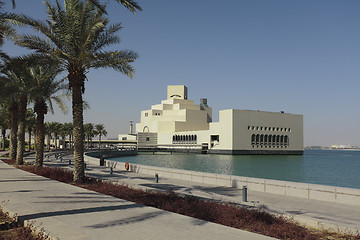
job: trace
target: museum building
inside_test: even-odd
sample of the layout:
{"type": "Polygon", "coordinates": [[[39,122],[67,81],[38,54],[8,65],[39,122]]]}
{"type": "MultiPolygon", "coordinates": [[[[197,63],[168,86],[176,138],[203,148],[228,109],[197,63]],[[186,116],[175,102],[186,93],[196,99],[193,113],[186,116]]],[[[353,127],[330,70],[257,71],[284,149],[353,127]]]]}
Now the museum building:
{"type": "Polygon", "coordinates": [[[156,105],[152,105],[150,110],[141,111],[141,122],[136,124],[137,142],[139,149],[151,149],[181,151],[198,152],[220,154],[303,154],[303,116],[298,114],[292,114],[281,112],[267,112],[261,111],[229,109],[219,111],[219,122],[212,122],[212,108],[208,106],[206,98],[200,99],[200,105],[194,104],[194,100],[188,100],[188,96],[187,87],[183,85],[169,85],[167,88],[167,99],[156,105]]]}

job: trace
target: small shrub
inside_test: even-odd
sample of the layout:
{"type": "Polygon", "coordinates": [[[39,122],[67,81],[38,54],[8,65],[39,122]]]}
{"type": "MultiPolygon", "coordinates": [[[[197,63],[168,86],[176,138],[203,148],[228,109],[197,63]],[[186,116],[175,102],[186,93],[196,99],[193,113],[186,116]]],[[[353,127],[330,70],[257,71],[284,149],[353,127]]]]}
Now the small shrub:
{"type": "Polygon", "coordinates": [[[8,214],[0,207],[0,222],[4,222],[8,223],[4,228],[0,228],[0,240],[46,240],[50,239],[45,234],[43,230],[38,231],[40,232],[35,233],[34,229],[32,224],[26,227],[20,225],[14,218],[10,218],[8,214]]]}
{"type": "Polygon", "coordinates": [[[14,159],[2,159],[2,161],[10,165],[15,165],[16,164],[16,160],[14,159]]]}
{"type": "Polygon", "coordinates": [[[24,166],[19,166],[20,169],[39,175],[48,178],[62,182],[67,183],[72,183],[73,181],[73,172],[67,169],[57,168],[41,167],[37,167],[33,165],[22,165],[24,166]]]}

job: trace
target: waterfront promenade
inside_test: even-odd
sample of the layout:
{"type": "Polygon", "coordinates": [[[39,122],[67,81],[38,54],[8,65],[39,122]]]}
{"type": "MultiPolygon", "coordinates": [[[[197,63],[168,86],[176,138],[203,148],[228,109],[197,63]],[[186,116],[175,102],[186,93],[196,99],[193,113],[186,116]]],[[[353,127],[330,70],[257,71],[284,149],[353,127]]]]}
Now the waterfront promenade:
{"type": "MultiPolygon", "coordinates": [[[[20,208],[25,213],[19,215],[29,216],[38,222],[43,222],[43,227],[51,232],[64,230],[63,224],[70,224],[70,229],[67,233],[75,236],[84,234],[88,232],[113,232],[119,231],[118,235],[125,231],[124,235],[131,239],[140,239],[136,236],[146,236],[146,239],[192,239],[197,237],[201,239],[269,239],[260,235],[241,235],[250,233],[166,212],[117,199],[49,180],[20,171],[11,167],[6,167],[1,164],[0,171],[1,197],[0,201],[14,199],[19,202],[15,203],[11,201],[1,204],[13,211],[19,211],[18,207],[22,206],[23,202],[27,200],[30,195],[32,204],[26,202],[26,207],[20,208]],[[40,208],[44,205],[44,209],[38,209],[39,213],[28,213],[26,208],[34,205],[40,208]],[[79,233],[73,234],[75,225],[81,223],[79,233]],[[3,170],[14,169],[9,172],[10,176],[4,175],[3,170]],[[6,195],[3,186],[12,187],[6,195]],[[17,172],[20,176],[14,176],[10,172],[17,172]],[[26,187],[14,183],[27,183],[26,187]],[[127,232],[136,231],[138,235],[127,232]],[[14,179],[7,183],[7,178],[14,179]],[[156,235],[163,231],[163,235],[156,235]],[[169,237],[172,231],[174,236],[169,237]],[[45,184],[45,188],[39,184],[45,184]],[[45,196],[38,196],[45,193],[45,196]],[[62,224],[57,224],[58,220],[62,224]]],[[[241,190],[237,189],[209,185],[180,180],[164,178],[160,176],[159,183],[155,183],[154,176],[125,171],[125,169],[116,168],[111,176],[108,167],[101,167],[96,164],[87,163],[86,174],[137,188],[156,190],[164,190],[171,189],[178,193],[196,196],[265,209],[271,213],[289,216],[303,223],[317,227],[333,228],[333,230],[360,230],[360,207],[292,197],[288,197],[272,194],[252,191],[248,191],[248,202],[242,202],[241,190]]],[[[72,156],[64,156],[63,163],[51,156],[44,165],[70,168],[68,161],[72,156]]],[[[33,161],[32,157],[28,157],[26,161],[33,161]]]]}
{"type": "MultiPolygon", "coordinates": [[[[34,221],[34,226],[39,226],[56,238],[63,240],[98,240],[127,239],[131,240],[144,239],[180,239],[240,239],[267,240],[272,238],[212,223],[169,212],[104,195],[70,185],[55,181],[19,170],[0,161],[0,205],[5,209],[17,215],[20,220],[34,221]]],[[[45,164],[58,165],[54,158],[45,164]]]]}
{"type": "MultiPolygon", "coordinates": [[[[273,214],[284,215],[310,227],[330,229],[334,231],[345,231],[360,232],[360,205],[349,205],[326,201],[273,194],[268,192],[252,191],[248,190],[248,202],[242,202],[242,190],[236,188],[217,186],[204,183],[181,180],[159,176],[159,183],[155,183],[155,179],[153,175],[148,175],[137,172],[124,171],[123,164],[119,163],[111,176],[108,167],[101,167],[97,165],[98,161],[88,161],[91,167],[88,169],[87,174],[114,182],[127,185],[134,188],[140,188],[146,190],[172,190],[180,194],[194,196],[221,201],[222,202],[229,202],[254,208],[263,209],[273,214]]],[[[51,165],[57,164],[52,161],[51,165]]]]}

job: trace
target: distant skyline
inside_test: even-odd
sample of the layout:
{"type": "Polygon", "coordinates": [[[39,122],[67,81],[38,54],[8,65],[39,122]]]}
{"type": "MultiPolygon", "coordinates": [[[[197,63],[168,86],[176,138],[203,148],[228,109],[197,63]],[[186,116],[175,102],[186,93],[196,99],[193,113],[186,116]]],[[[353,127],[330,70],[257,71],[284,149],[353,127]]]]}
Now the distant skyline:
{"type": "MultiPolygon", "coordinates": [[[[109,1],[107,8],[111,22],[121,22],[123,27],[119,34],[122,40],[116,49],[128,49],[136,51],[140,57],[134,64],[136,71],[135,77],[131,79],[113,70],[90,70],[85,87],[85,100],[89,102],[91,109],[84,111],[84,122],[101,123],[105,125],[109,138],[116,138],[119,133],[129,133],[129,121],[140,122],[140,112],[166,99],[166,86],[174,84],[188,86],[188,98],[199,104],[199,98],[207,98],[209,106],[213,108],[214,121],[218,121],[218,111],[231,108],[304,114],[304,146],[360,145],[360,113],[359,109],[360,69],[360,1],[355,0],[337,1],[329,0],[305,1],[232,0],[221,2],[213,0],[204,1],[174,1],[156,0],[152,1],[138,0],[144,11],[134,15],[114,1],[109,1]]],[[[38,19],[46,19],[45,7],[41,1],[16,0],[16,9],[12,9],[8,0],[4,9],[26,14],[38,19]]],[[[56,108],[55,115],[48,114],[45,121],[72,122],[71,103],[68,102],[69,113],[65,115],[56,108]]],[[[7,42],[2,50],[13,56],[28,52],[7,42]]]]}

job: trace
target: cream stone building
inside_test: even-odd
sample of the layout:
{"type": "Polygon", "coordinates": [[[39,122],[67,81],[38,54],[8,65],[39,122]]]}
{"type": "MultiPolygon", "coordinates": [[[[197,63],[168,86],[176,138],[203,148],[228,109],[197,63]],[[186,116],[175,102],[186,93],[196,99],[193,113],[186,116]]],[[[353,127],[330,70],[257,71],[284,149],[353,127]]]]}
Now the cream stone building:
{"type": "Polygon", "coordinates": [[[200,99],[200,105],[194,104],[194,100],[187,100],[188,96],[187,87],[183,85],[170,85],[167,89],[167,99],[156,105],[152,105],[150,110],[141,111],[141,122],[136,124],[136,129],[138,145],[138,149],[154,149],[180,151],[187,151],[208,153],[229,154],[303,154],[303,116],[296,114],[290,114],[282,112],[270,112],[246,110],[238,110],[234,109],[222,110],[219,113],[219,122],[212,122],[212,110],[207,104],[207,99],[200,99]]]}

